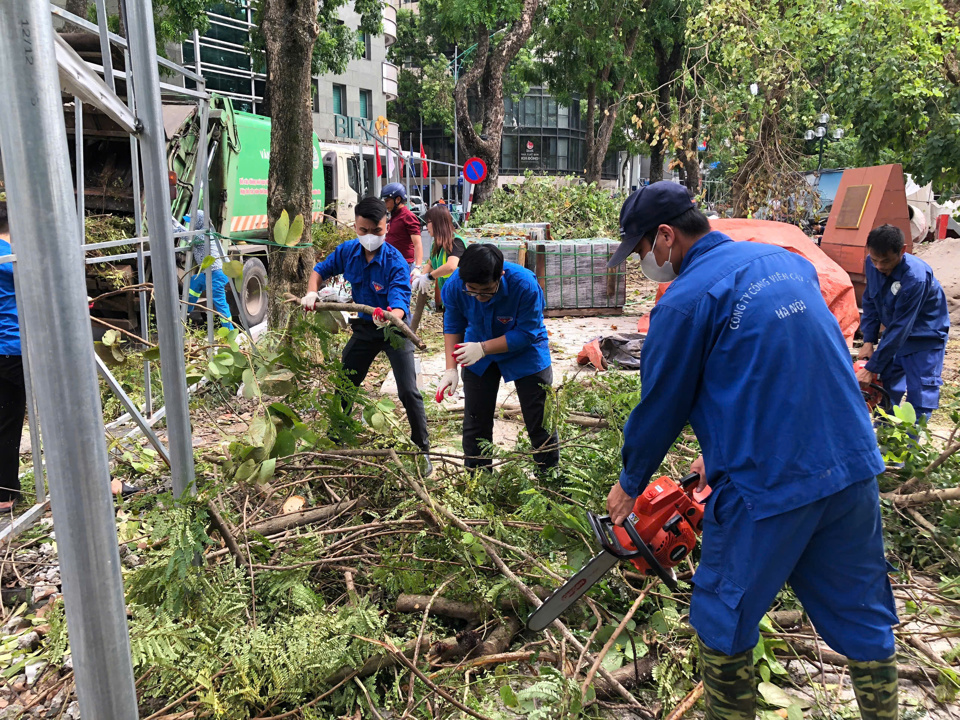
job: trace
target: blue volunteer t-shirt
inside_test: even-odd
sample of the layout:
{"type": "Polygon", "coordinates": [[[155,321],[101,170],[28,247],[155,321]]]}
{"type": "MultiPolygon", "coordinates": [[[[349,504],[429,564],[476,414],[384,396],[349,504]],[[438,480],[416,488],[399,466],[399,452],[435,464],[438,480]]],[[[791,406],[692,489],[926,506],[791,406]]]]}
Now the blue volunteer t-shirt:
{"type": "Polygon", "coordinates": [[[721,232],[711,232],[696,242],[683,259],[680,272],[653,311],[641,359],[642,397],[625,425],[621,487],[633,497],[641,492],[688,420],[699,438],[710,485],[732,481],[742,496],[749,515],[756,521],[798,508],[883,472],[884,468],[869,414],[854,374],[853,362],[838,323],[823,300],[815,267],[805,259],[778,247],[750,242],[734,242],[721,232]]]}
{"type": "Polygon", "coordinates": [[[454,271],[443,287],[441,293],[444,306],[444,334],[464,334],[464,342],[480,342],[506,336],[508,352],[487,356],[465,369],[481,376],[492,362],[497,362],[503,379],[510,382],[539,372],[551,366],[548,336],[543,320],[545,302],[543,292],[533,272],[517,264],[505,262],[499,288],[493,298],[485,303],[467,295],[458,270],[454,271]]]}
{"type": "MultiPolygon", "coordinates": [[[[12,262],[0,264],[0,355],[21,355],[21,341],[14,283],[14,271],[12,262]]],[[[11,244],[0,237],[0,256],[12,254],[11,244]]]]}
{"type": "MultiPolygon", "coordinates": [[[[325,259],[315,265],[314,270],[325,280],[341,274],[351,285],[353,302],[383,309],[404,309],[405,322],[409,322],[411,290],[409,265],[397,249],[385,243],[378,249],[370,261],[366,260],[364,249],[357,238],[342,243],[325,259]]],[[[360,318],[371,319],[367,313],[359,313],[360,318]]]]}

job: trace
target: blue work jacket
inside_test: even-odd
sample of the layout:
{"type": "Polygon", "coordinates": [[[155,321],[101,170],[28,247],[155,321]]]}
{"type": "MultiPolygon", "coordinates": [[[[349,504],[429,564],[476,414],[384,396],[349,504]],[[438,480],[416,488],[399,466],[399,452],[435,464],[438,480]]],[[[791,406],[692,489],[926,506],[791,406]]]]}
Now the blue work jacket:
{"type": "Polygon", "coordinates": [[[459,270],[454,271],[443,287],[441,293],[444,306],[444,334],[464,335],[465,342],[480,342],[506,336],[508,352],[487,356],[465,369],[481,376],[492,362],[496,362],[504,379],[508,382],[540,372],[551,365],[547,331],[542,317],[545,303],[543,292],[533,272],[517,264],[505,262],[499,288],[493,298],[485,303],[465,294],[459,270]]]}
{"type": "Polygon", "coordinates": [[[689,420],[701,445],[709,483],[715,487],[728,479],[737,487],[753,520],[759,520],[807,505],[885,470],[867,408],[862,398],[847,346],[839,325],[822,298],[815,267],[801,256],[771,245],[733,241],[721,232],[711,232],[696,242],[683,259],[680,272],[652,312],[650,326],[641,357],[642,396],[640,404],[632,411],[624,430],[622,489],[635,498],[643,489],[689,420]]]}
{"type": "Polygon", "coordinates": [[[882,376],[896,356],[945,347],[950,321],[945,294],[928,263],[910,254],[905,254],[889,276],[879,273],[868,256],[865,263],[866,285],[862,300],[863,308],[861,330],[865,342],[877,343],[881,324],[885,327],[882,339],[866,365],[867,369],[882,376]]]}
{"type": "MultiPolygon", "coordinates": [[[[21,355],[21,341],[14,282],[14,268],[12,262],[0,264],[0,355],[21,355]]],[[[0,256],[12,254],[11,246],[6,240],[0,239],[0,256]]]]}
{"type": "MultiPolygon", "coordinates": [[[[384,308],[402,308],[409,323],[411,292],[409,265],[397,249],[384,243],[368,263],[364,249],[357,238],[340,244],[327,258],[315,265],[314,270],[325,280],[341,274],[351,285],[352,298],[355,303],[384,308]]],[[[359,318],[372,319],[369,314],[359,312],[359,318]]]]}

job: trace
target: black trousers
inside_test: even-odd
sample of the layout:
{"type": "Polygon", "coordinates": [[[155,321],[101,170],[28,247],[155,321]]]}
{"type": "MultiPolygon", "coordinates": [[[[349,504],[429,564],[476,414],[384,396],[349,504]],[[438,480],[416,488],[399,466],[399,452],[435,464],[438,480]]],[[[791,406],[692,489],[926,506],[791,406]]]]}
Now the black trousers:
{"type": "MultiPolygon", "coordinates": [[[[489,467],[492,461],[483,455],[480,446],[482,440],[492,443],[495,411],[501,375],[498,365],[494,361],[481,376],[467,369],[461,373],[465,396],[465,406],[462,443],[465,456],[465,466],[469,468],[489,467]]],[[[552,385],[553,378],[552,367],[548,367],[540,372],[517,379],[515,384],[524,421],[534,449],[551,446],[548,450],[534,454],[534,459],[540,471],[556,466],[559,461],[558,437],[555,432],[551,434],[544,426],[544,412],[547,395],[546,388],[552,385]]]]}
{"type": "Polygon", "coordinates": [[[18,355],[0,355],[0,503],[20,499],[19,462],[20,445],[26,409],[26,398],[23,374],[22,358],[18,355]]]}
{"type": "MultiPolygon", "coordinates": [[[[396,350],[384,336],[384,330],[377,328],[372,321],[359,320],[352,323],[353,333],[344,350],[342,358],[342,364],[348,379],[358,388],[367,375],[370,366],[381,351],[387,354],[397,383],[400,401],[405,409],[411,429],[411,438],[415,445],[423,450],[429,449],[429,438],[426,415],[422,397],[416,385],[416,375],[414,349],[412,342],[408,339],[404,339],[404,345],[396,350]]],[[[351,402],[349,398],[343,398],[343,407],[347,408],[351,402]]]]}

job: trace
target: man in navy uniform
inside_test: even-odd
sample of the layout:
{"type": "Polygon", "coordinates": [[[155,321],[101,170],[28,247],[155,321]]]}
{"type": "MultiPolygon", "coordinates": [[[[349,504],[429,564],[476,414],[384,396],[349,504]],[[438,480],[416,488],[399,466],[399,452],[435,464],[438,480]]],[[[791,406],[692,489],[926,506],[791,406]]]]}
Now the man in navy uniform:
{"type": "MultiPolygon", "coordinates": [[[[358,237],[341,244],[324,260],[316,264],[308,283],[307,293],[300,301],[303,309],[312,311],[321,299],[321,285],[330,278],[341,275],[350,283],[354,302],[375,307],[373,316],[362,312],[352,324],[353,334],[344,349],[342,360],[343,368],[352,385],[359,387],[377,355],[383,351],[389,359],[398,386],[399,398],[407,413],[413,443],[426,453],[429,449],[429,437],[423,399],[417,387],[413,342],[405,338],[399,348],[393,346],[385,333],[385,328],[392,323],[384,317],[387,312],[402,320],[408,316],[411,296],[410,273],[407,262],[397,249],[385,243],[387,210],[383,200],[367,197],[355,205],[355,227],[358,237]]],[[[433,472],[430,457],[424,454],[425,474],[433,472]]],[[[350,403],[344,397],[344,407],[350,403]]]]}
{"type": "Polygon", "coordinates": [[[627,521],[634,504],[687,422],[692,425],[704,454],[693,466],[713,489],[705,508],[701,559],[694,578],[689,620],[699,635],[707,720],[753,720],[756,713],[753,649],[759,640],[758,624],[785,582],[789,582],[824,641],[850,659],[850,674],[864,720],[895,720],[897,713],[897,672],[892,625],[898,622],[884,554],[877,481],[884,466],[841,330],[823,300],[814,266],[800,256],[764,243],[738,242],[712,229],[681,184],[658,181],[630,195],[620,213],[622,241],[609,266],[619,266],[632,252],[640,253],[643,273],[652,280],[672,283],[652,313],[641,361],[642,397],[624,427],[623,470],[607,499],[607,510],[618,526],[627,521]]]}
{"type": "Polygon", "coordinates": [[[547,332],[543,321],[544,295],[535,275],[522,266],[504,261],[501,251],[492,244],[472,244],[463,253],[458,266],[442,288],[446,369],[438,387],[437,400],[456,391],[459,379],[457,365],[462,366],[465,401],[462,443],[468,469],[490,467],[491,459],[482,455],[481,441],[492,443],[495,408],[500,381],[514,382],[526,427],[535,451],[534,458],[540,473],[559,464],[558,435],[544,427],[544,413],[548,389],[553,379],[547,332]]]}
{"type": "Polygon", "coordinates": [[[904,234],[897,226],[884,225],[869,232],[867,241],[868,257],[865,262],[866,286],[862,300],[863,310],[861,326],[864,341],[858,359],[868,359],[866,365],[858,373],[858,379],[865,384],[873,383],[878,375],[894,404],[899,404],[905,393],[918,414],[928,418],[939,405],[940,390],[947,337],[950,325],[949,313],[944,292],[929,266],[922,260],[905,252],[904,234]],[[881,324],[884,330],[878,346],[881,324]]]}

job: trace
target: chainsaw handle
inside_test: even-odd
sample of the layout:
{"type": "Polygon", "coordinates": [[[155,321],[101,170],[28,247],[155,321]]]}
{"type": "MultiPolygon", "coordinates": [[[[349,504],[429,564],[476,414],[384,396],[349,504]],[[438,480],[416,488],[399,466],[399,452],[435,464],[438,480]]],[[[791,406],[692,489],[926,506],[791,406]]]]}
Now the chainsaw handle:
{"type": "Polygon", "coordinates": [[[609,515],[598,516],[587,510],[587,518],[598,542],[605,551],[622,560],[628,560],[636,557],[640,554],[639,550],[629,550],[620,543],[613,529],[614,525],[609,515]]]}
{"type": "Polygon", "coordinates": [[[678,481],[678,485],[685,490],[693,483],[700,480],[701,478],[700,474],[696,472],[691,472],[682,478],[678,481]]]}

